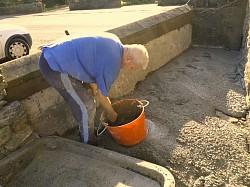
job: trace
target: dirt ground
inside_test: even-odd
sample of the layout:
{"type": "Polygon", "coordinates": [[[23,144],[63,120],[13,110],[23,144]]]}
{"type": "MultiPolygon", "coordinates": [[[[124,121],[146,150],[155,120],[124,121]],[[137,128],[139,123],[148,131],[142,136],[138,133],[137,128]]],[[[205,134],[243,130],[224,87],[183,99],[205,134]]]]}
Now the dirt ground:
{"type": "MultiPolygon", "coordinates": [[[[250,153],[248,141],[250,141],[249,136],[250,123],[247,117],[248,113],[245,101],[245,94],[240,83],[240,78],[237,74],[237,64],[240,59],[240,53],[237,51],[227,51],[223,49],[191,48],[175,59],[163,67],[147,76],[145,80],[137,84],[136,89],[130,94],[118,100],[129,98],[149,101],[149,105],[145,109],[146,121],[148,132],[145,140],[141,143],[132,147],[126,147],[119,145],[115,142],[107,131],[98,137],[99,144],[98,146],[151,162],[163,166],[171,171],[175,178],[177,187],[193,186],[197,187],[220,186],[250,186],[250,153]]],[[[102,108],[98,108],[98,117],[102,111],[102,108]]]]}

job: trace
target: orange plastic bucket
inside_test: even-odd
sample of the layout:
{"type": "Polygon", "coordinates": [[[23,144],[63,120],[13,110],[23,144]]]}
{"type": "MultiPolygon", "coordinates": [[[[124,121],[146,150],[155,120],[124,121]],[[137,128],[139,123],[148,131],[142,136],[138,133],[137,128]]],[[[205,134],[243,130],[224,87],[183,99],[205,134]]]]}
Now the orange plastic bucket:
{"type": "Polygon", "coordinates": [[[107,122],[107,118],[105,110],[101,115],[101,119],[102,123],[107,129],[117,143],[123,145],[128,146],[132,146],[137,144],[141,142],[145,139],[147,130],[146,129],[146,124],[145,120],[144,107],[148,104],[148,100],[146,105],[143,105],[144,100],[140,101],[139,101],[135,99],[125,99],[127,100],[122,100],[117,102],[113,104],[112,105],[115,111],[117,112],[118,116],[118,122],[120,118],[120,124],[109,125],[107,122]],[[122,121],[126,122],[124,123],[126,124],[122,124],[122,121]],[[131,119],[133,121],[128,121],[131,119]]]}

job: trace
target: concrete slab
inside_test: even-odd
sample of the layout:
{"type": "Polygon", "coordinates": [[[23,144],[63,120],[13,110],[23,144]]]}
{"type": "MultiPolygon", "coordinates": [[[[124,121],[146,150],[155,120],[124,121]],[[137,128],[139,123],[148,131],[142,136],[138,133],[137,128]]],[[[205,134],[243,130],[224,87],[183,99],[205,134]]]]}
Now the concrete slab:
{"type": "Polygon", "coordinates": [[[43,187],[54,186],[52,187],[73,186],[98,187],[109,186],[124,187],[128,186],[139,187],[173,187],[175,183],[173,176],[168,170],[160,166],[111,151],[73,141],[58,137],[50,137],[40,139],[25,147],[24,147],[8,157],[0,161],[0,186],[2,185],[6,187],[19,187],[23,186],[28,187],[43,187]]]}

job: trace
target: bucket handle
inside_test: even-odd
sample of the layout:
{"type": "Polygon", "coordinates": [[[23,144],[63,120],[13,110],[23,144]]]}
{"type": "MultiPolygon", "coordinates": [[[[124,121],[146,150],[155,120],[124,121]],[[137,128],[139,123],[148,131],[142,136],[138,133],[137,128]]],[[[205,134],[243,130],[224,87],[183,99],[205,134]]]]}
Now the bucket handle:
{"type": "Polygon", "coordinates": [[[97,136],[99,136],[104,133],[104,132],[106,129],[108,125],[107,123],[103,122],[101,122],[98,127],[97,132],[97,136]],[[100,132],[99,133],[101,125],[104,126],[103,130],[100,132]]]}
{"type": "Polygon", "coordinates": [[[142,107],[145,107],[149,105],[149,101],[145,100],[140,100],[141,104],[142,102],[142,107]]]}

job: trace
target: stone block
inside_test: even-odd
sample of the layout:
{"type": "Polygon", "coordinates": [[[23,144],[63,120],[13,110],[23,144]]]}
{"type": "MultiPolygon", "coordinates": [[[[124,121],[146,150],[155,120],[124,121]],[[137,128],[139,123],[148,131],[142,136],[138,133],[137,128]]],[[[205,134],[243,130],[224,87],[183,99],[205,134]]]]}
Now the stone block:
{"type": "Polygon", "coordinates": [[[3,100],[6,95],[7,95],[6,90],[2,90],[1,92],[0,90],[0,100],[3,100]]]}
{"type": "Polygon", "coordinates": [[[34,2],[36,3],[24,4],[23,4],[11,6],[0,7],[0,15],[6,15],[17,14],[21,14],[38,13],[43,12],[44,8],[44,7],[43,3],[39,2],[34,2]]]}
{"type": "Polygon", "coordinates": [[[179,5],[183,5],[189,1],[187,0],[160,0],[158,3],[159,6],[168,6],[179,5]]]}
{"type": "Polygon", "coordinates": [[[28,125],[27,115],[24,111],[19,113],[18,114],[18,115],[15,121],[14,120],[12,124],[10,124],[11,129],[15,132],[16,132],[28,125]]]}
{"type": "Polygon", "coordinates": [[[119,0],[90,0],[92,1],[86,0],[68,0],[69,5],[69,9],[72,10],[79,10],[92,9],[96,9],[113,8],[120,8],[121,6],[121,1],[119,0]]]}
{"type": "Polygon", "coordinates": [[[7,101],[1,100],[0,101],[0,111],[2,109],[5,104],[7,104],[7,101]]]}
{"type": "Polygon", "coordinates": [[[7,88],[8,84],[4,81],[2,82],[0,82],[0,91],[5,90],[3,89],[7,88]]]}
{"type": "MultiPolygon", "coordinates": [[[[2,147],[0,147],[0,160],[4,158],[5,156],[5,149],[2,147]]],[[[0,186],[1,186],[1,185],[0,184],[0,186]]]]}
{"type": "Polygon", "coordinates": [[[9,126],[5,126],[7,127],[0,128],[0,146],[4,145],[6,142],[10,140],[12,134],[11,130],[9,126]]]}
{"type": "Polygon", "coordinates": [[[19,101],[15,101],[3,107],[0,111],[0,127],[9,126],[13,128],[15,129],[13,130],[19,129],[18,127],[23,125],[27,121],[27,116],[23,110],[19,101]],[[24,121],[25,119],[26,121],[24,121]],[[19,123],[21,124],[18,124],[19,123]]]}
{"type": "Polygon", "coordinates": [[[4,79],[2,75],[0,73],[0,83],[3,82],[4,79]]]}
{"type": "Polygon", "coordinates": [[[26,126],[25,128],[13,134],[10,140],[6,143],[5,148],[6,149],[10,151],[13,151],[20,147],[25,140],[31,135],[33,131],[31,127],[32,126],[26,126]]]}

